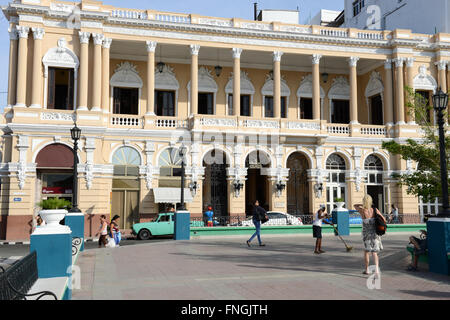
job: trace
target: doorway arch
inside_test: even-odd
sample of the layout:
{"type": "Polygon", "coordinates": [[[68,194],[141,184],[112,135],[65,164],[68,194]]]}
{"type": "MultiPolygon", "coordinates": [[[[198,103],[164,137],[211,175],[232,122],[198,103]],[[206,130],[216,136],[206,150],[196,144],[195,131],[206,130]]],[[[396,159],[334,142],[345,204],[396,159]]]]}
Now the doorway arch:
{"type": "Polygon", "coordinates": [[[269,207],[271,192],[267,177],[268,176],[262,174],[262,169],[266,168],[270,168],[271,164],[270,156],[263,151],[256,150],[249,153],[246,159],[245,164],[247,171],[247,179],[245,185],[245,189],[246,215],[252,215],[253,206],[256,199],[259,201],[261,207],[269,211],[269,207]]]}
{"type": "Polygon", "coordinates": [[[287,213],[295,215],[305,215],[310,213],[310,209],[309,205],[310,195],[307,170],[309,169],[309,163],[307,157],[303,154],[299,152],[295,152],[289,156],[287,163],[287,167],[289,170],[289,179],[287,185],[287,213]]]}
{"type": "Polygon", "coordinates": [[[226,155],[222,150],[214,149],[205,154],[203,161],[203,166],[205,169],[205,177],[203,181],[203,207],[204,211],[208,206],[211,206],[216,217],[223,217],[228,216],[228,194],[227,171],[228,164],[226,155]]]}

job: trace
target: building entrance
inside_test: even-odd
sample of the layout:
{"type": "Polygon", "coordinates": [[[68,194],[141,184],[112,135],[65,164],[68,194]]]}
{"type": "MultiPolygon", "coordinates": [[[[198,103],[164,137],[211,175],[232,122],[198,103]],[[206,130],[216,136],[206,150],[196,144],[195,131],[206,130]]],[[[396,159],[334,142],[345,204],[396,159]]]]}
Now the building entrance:
{"type": "Polygon", "coordinates": [[[305,156],[299,153],[293,153],[288,159],[287,164],[287,168],[289,168],[289,179],[287,185],[287,209],[289,214],[298,215],[306,215],[310,213],[309,202],[309,189],[307,171],[309,167],[308,162],[305,156]]]}
{"type": "Polygon", "coordinates": [[[223,152],[217,150],[213,150],[206,155],[202,165],[205,167],[205,176],[203,190],[203,209],[206,210],[208,206],[212,206],[215,217],[221,217],[228,216],[228,198],[227,175],[226,168],[227,170],[226,157],[223,152]]]}
{"type": "Polygon", "coordinates": [[[262,169],[270,167],[270,158],[263,152],[259,151],[255,151],[248,155],[246,162],[247,174],[247,179],[245,184],[246,202],[246,215],[253,215],[253,210],[254,202],[258,199],[260,206],[269,211],[269,203],[271,195],[269,191],[269,185],[268,181],[267,176],[262,174],[262,169]]]}

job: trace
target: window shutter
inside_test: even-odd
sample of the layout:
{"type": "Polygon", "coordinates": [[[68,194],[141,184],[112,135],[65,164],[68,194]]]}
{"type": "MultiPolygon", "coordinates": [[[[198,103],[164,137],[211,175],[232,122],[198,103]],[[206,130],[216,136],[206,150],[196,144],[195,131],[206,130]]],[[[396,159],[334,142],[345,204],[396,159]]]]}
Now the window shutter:
{"type": "Polygon", "coordinates": [[[48,95],[47,108],[50,109],[54,109],[55,107],[55,69],[53,68],[49,68],[48,71],[48,95]]]}
{"type": "Polygon", "coordinates": [[[120,114],[120,92],[119,88],[115,87],[114,88],[114,98],[113,113],[116,114],[120,114]]]}
{"type": "Polygon", "coordinates": [[[68,101],[66,105],[68,110],[74,110],[74,71],[75,70],[71,69],[69,71],[68,69],[69,75],[68,94],[67,93],[68,101]]]}

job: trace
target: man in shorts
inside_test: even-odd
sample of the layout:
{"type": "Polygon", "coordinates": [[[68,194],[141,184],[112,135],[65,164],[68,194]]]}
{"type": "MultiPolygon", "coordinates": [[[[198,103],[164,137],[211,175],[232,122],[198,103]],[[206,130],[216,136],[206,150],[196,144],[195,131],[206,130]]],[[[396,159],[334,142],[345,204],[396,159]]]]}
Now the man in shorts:
{"type": "Polygon", "coordinates": [[[313,237],[316,238],[316,241],[314,253],[317,254],[325,253],[325,251],[321,250],[322,236],[322,222],[327,223],[327,222],[322,220],[327,217],[325,205],[321,205],[319,210],[314,214],[313,227],[313,237]]]}

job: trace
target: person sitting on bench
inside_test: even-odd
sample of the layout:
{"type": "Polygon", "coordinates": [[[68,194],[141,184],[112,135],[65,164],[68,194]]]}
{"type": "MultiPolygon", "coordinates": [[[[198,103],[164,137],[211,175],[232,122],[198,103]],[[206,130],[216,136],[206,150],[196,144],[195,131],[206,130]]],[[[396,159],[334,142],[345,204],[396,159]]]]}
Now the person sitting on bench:
{"type": "Polygon", "coordinates": [[[414,245],[414,251],[413,249],[414,257],[413,263],[408,266],[407,270],[410,271],[418,271],[418,260],[420,255],[422,255],[426,254],[427,248],[427,231],[423,230],[419,230],[421,231],[421,235],[420,239],[416,237],[412,236],[409,237],[410,243],[414,245]]]}

